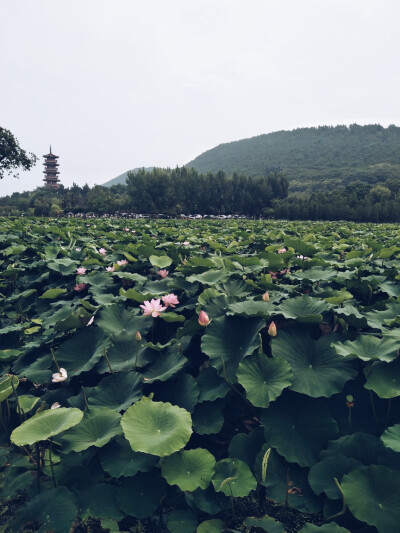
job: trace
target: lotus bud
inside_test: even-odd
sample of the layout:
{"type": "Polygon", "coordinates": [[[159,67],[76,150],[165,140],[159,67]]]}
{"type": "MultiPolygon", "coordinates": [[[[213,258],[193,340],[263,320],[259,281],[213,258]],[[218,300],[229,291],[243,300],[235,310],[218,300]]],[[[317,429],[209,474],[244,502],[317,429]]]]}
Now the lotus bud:
{"type": "Polygon", "coordinates": [[[270,298],[269,295],[268,291],[267,291],[262,295],[262,299],[264,302],[268,302],[270,298]]]}
{"type": "Polygon", "coordinates": [[[353,408],[354,406],[354,397],[351,395],[347,395],[346,398],[346,406],[349,408],[353,408]]]}
{"type": "Polygon", "coordinates": [[[199,315],[198,322],[200,325],[205,327],[206,326],[210,323],[210,320],[206,312],[202,310],[199,315]]]}
{"type": "Polygon", "coordinates": [[[277,334],[277,329],[276,324],[272,321],[269,326],[268,330],[268,334],[272,337],[276,336],[277,334]]]}
{"type": "Polygon", "coordinates": [[[137,331],[135,337],[136,341],[139,342],[142,340],[142,337],[139,331],[137,331]]]}

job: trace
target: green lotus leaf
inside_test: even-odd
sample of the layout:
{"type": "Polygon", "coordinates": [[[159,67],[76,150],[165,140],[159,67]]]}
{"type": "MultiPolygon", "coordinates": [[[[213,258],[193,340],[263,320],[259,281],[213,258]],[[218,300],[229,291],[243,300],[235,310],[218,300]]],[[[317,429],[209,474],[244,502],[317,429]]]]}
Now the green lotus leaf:
{"type": "Polygon", "coordinates": [[[392,398],[400,395],[400,358],[397,358],[396,360],[390,363],[377,363],[372,366],[368,375],[367,381],[364,386],[367,389],[372,390],[381,398],[392,398]]]}
{"type": "Polygon", "coordinates": [[[215,319],[207,327],[202,339],[201,346],[203,352],[209,356],[211,365],[221,373],[225,372],[228,379],[232,382],[236,382],[236,373],[239,362],[244,357],[251,354],[259,345],[258,333],[265,325],[265,320],[257,318],[227,317],[223,316],[215,319]]]}
{"type": "Polygon", "coordinates": [[[397,425],[392,426],[385,430],[383,434],[381,435],[381,439],[384,445],[389,448],[396,452],[400,452],[400,424],[395,424],[397,425]]]}
{"type": "Polygon", "coordinates": [[[302,255],[307,257],[311,257],[317,252],[317,248],[308,242],[304,241],[304,240],[288,236],[284,236],[284,244],[289,247],[294,248],[295,251],[302,255]]]}
{"type": "Polygon", "coordinates": [[[228,451],[229,457],[233,458],[237,458],[244,462],[253,470],[253,468],[256,457],[265,441],[263,429],[262,427],[257,427],[247,434],[241,433],[234,435],[230,441],[228,451]]]}
{"type": "Polygon", "coordinates": [[[318,265],[307,270],[294,272],[292,275],[295,278],[303,279],[308,280],[314,282],[328,281],[333,279],[337,277],[338,272],[332,268],[326,268],[322,269],[318,265]]]}
{"type": "Polygon", "coordinates": [[[280,313],[286,318],[294,319],[302,323],[318,323],[322,321],[323,317],[323,314],[333,307],[324,300],[311,297],[307,295],[303,295],[301,296],[295,297],[284,301],[276,308],[275,313],[280,313]]]}
{"type": "Polygon", "coordinates": [[[168,323],[183,322],[185,321],[185,317],[184,315],[180,315],[174,312],[164,312],[160,314],[160,318],[166,322],[168,323]]]}
{"type": "Polygon", "coordinates": [[[381,465],[372,465],[351,472],[343,477],[341,486],[344,493],[347,504],[350,510],[356,518],[370,525],[377,527],[379,533],[392,533],[397,530],[400,523],[400,472],[381,465]]]}
{"type": "Polygon", "coordinates": [[[295,462],[302,466],[311,466],[317,462],[319,452],[326,444],[328,440],[335,438],[338,432],[338,427],[336,422],[331,416],[328,410],[323,402],[304,396],[290,394],[286,394],[262,411],[262,420],[265,430],[266,441],[290,462],[295,462]]]}
{"type": "Polygon", "coordinates": [[[269,358],[263,354],[256,353],[243,359],[239,364],[237,374],[238,382],[243,386],[246,391],[246,398],[256,407],[266,407],[280,395],[284,389],[292,384],[293,372],[288,362],[283,359],[277,358],[269,358]]]}
{"type": "Polygon", "coordinates": [[[370,327],[383,331],[385,329],[385,324],[394,324],[399,319],[400,315],[400,304],[396,302],[387,302],[386,305],[386,309],[382,311],[377,310],[371,311],[365,314],[365,317],[370,327]]]}
{"type": "Polygon", "coordinates": [[[122,373],[115,373],[104,377],[98,385],[89,391],[87,388],[88,402],[89,406],[110,408],[119,412],[126,409],[142,397],[142,384],[140,380],[140,374],[133,372],[126,372],[122,373]]]}
{"type": "Polygon", "coordinates": [[[139,519],[145,518],[151,516],[159,506],[162,499],[165,493],[165,483],[163,479],[158,473],[153,471],[149,473],[139,473],[132,478],[123,479],[117,491],[117,501],[120,509],[127,514],[139,519]]]}
{"type": "Polygon", "coordinates": [[[172,379],[165,382],[158,383],[155,388],[154,393],[155,394],[154,399],[157,401],[168,401],[172,404],[183,408],[192,413],[195,406],[198,400],[199,392],[199,388],[195,379],[190,375],[185,373],[178,375],[177,379],[172,379]]]}
{"type": "Polygon", "coordinates": [[[16,532],[24,530],[25,523],[35,523],[39,525],[39,529],[36,529],[37,533],[46,533],[50,531],[54,533],[64,533],[70,531],[78,515],[78,509],[73,495],[64,485],[50,490],[45,490],[21,506],[16,514],[16,518],[10,523],[10,531],[16,532]]]}
{"type": "MultiPolygon", "coordinates": [[[[242,280],[231,280],[223,284],[219,287],[224,293],[235,298],[244,298],[249,295],[250,295],[252,291],[246,283],[242,280]]],[[[259,265],[259,260],[256,258],[254,258],[258,263],[259,265]]]]}
{"type": "Polygon", "coordinates": [[[351,533],[349,530],[344,528],[333,522],[332,523],[324,524],[321,526],[317,526],[313,524],[307,523],[298,533],[351,533]]]}
{"type": "Polygon", "coordinates": [[[170,513],[167,520],[167,524],[168,530],[172,533],[195,533],[198,523],[196,514],[190,510],[175,510],[170,513]]]}
{"type": "Polygon", "coordinates": [[[188,450],[182,450],[163,459],[161,463],[161,471],[163,476],[170,485],[177,485],[183,491],[188,491],[192,492],[198,488],[206,489],[210,483],[214,473],[215,458],[209,451],[199,448],[188,450]]]}
{"type": "Polygon", "coordinates": [[[317,340],[312,339],[307,331],[281,331],[277,336],[272,339],[271,348],[273,356],[286,360],[290,365],[293,371],[293,382],[290,388],[295,391],[315,398],[320,397],[329,397],[342,390],[345,383],[357,375],[357,369],[355,363],[338,355],[332,347],[329,337],[321,337],[317,340]]]}
{"type": "Polygon", "coordinates": [[[328,303],[336,306],[341,304],[348,300],[351,300],[354,296],[344,288],[340,290],[331,290],[331,292],[329,292],[329,296],[324,297],[325,301],[328,303]]]}
{"type": "Polygon", "coordinates": [[[133,451],[128,441],[123,437],[117,437],[100,450],[100,461],[103,469],[113,477],[118,478],[122,476],[134,476],[139,472],[148,472],[155,466],[158,460],[156,456],[133,451]]]}
{"type": "MultiPolygon", "coordinates": [[[[197,509],[201,511],[210,515],[214,515],[221,511],[221,506],[219,503],[220,497],[219,499],[211,483],[206,490],[198,489],[193,492],[185,492],[184,494],[186,502],[191,508],[197,509]]],[[[225,499],[225,496],[220,495],[225,499]]]]}
{"type": "Polygon", "coordinates": [[[346,303],[341,307],[335,309],[335,313],[340,317],[344,317],[347,323],[352,327],[358,329],[362,329],[368,326],[366,315],[365,317],[355,306],[350,303],[346,303]]]}
{"type": "Polygon", "coordinates": [[[195,432],[200,435],[209,434],[217,434],[221,429],[224,422],[224,417],[220,409],[220,403],[218,400],[214,402],[204,402],[196,406],[193,415],[193,428],[195,432]]]}
{"type": "Polygon", "coordinates": [[[215,466],[215,473],[212,479],[212,481],[215,491],[222,492],[227,496],[240,497],[246,497],[251,491],[255,489],[257,485],[256,481],[247,464],[237,459],[228,458],[217,462],[215,466]]]}
{"type": "Polygon", "coordinates": [[[4,401],[7,398],[12,394],[13,394],[13,390],[17,389],[19,382],[18,376],[13,375],[15,376],[8,376],[4,378],[1,379],[0,384],[0,402],[4,401]]]}
{"type": "Polygon", "coordinates": [[[61,294],[65,294],[67,291],[66,289],[56,288],[54,289],[49,289],[44,292],[39,298],[44,299],[54,299],[61,295],[61,294]]]}
{"type": "Polygon", "coordinates": [[[192,274],[185,279],[190,283],[198,282],[204,285],[209,285],[213,286],[221,282],[226,282],[229,278],[230,274],[228,270],[224,269],[219,270],[211,269],[201,274],[192,274]]]}
{"type": "Polygon", "coordinates": [[[226,312],[227,315],[234,315],[248,317],[263,317],[266,319],[270,317],[271,315],[276,314],[276,307],[270,302],[265,302],[261,300],[244,300],[246,301],[237,302],[229,305],[226,312]]]}
{"type": "Polygon", "coordinates": [[[1,349],[0,352],[0,361],[4,362],[8,362],[13,360],[17,358],[22,352],[21,350],[13,349],[1,349]]]}
{"type": "Polygon", "coordinates": [[[187,443],[192,433],[191,420],[190,413],[180,407],[174,406],[169,403],[159,402],[154,402],[148,398],[143,397],[140,401],[130,407],[122,417],[121,422],[123,431],[133,450],[154,455],[163,456],[169,455],[183,448],[187,443]]]}
{"type": "Polygon", "coordinates": [[[163,269],[171,265],[173,260],[169,257],[165,255],[159,256],[151,255],[149,258],[150,263],[155,267],[160,268],[158,269],[163,269]]]}
{"type": "Polygon", "coordinates": [[[64,277],[75,273],[76,267],[76,262],[72,260],[67,257],[59,259],[55,259],[47,263],[47,267],[51,270],[61,273],[64,277]]]}
{"type": "Polygon", "coordinates": [[[197,378],[197,383],[200,391],[198,401],[200,403],[206,401],[211,401],[215,400],[219,398],[224,398],[231,389],[225,380],[219,376],[217,371],[214,368],[211,367],[202,369],[197,378]]]}
{"type": "Polygon", "coordinates": [[[160,352],[156,356],[152,364],[147,367],[146,368],[142,376],[143,381],[147,383],[152,383],[156,381],[168,381],[173,376],[179,372],[186,366],[187,358],[180,354],[177,344],[169,347],[165,353],[160,352]]]}
{"type": "Polygon", "coordinates": [[[123,515],[117,506],[116,499],[118,488],[110,483],[92,483],[88,485],[80,486],[77,490],[79,500],[80,514],[80,518],[84,520],[90,517],[103,518],[109,518],[118,521],[122,519],[123,515]]]}
{"type": "Polygon", "coordinates": [[[224,523],[222,520],[218,519],[211,519],[209,520],[203,521],[198,527],[196,531],[196,533],[221,533],[224,531],[225,527],[224,523]]]}
{"type": "Polygon", "coordinates": [[[18,402],[21,409],[24,413],[28,413],[29,412],[40,402],[40,398],[32,395],[27,394],[25,395],[19,395],[18,398],[18,402]]]}
{"type": "MultiPolygon", "coordinates": [[[[113,338],[108,350],[107,355],[111,366],[114,372],[127,371],[135,369],[135,366],[141,368],[153,361],[156,355],[154,350],[148,348],[141,343],[138,343],[129,332],[121,335],[117,338],[113,338]]],[[[97,371],[100,373],[107,373],[110,371],[106,358],[102,357],[96,367],[97,371]]]]}
{"type": "Polygon", "coordinates": [[[322,459],[338,455],[342,455],[354,459],[362,464],[368,466],[377,462],[377,458],[384,449],[378,438],[370,434],[360,432],[350,435],[346,435],[335,440],[330,441],[325,449],[321,450],[320,457],[322,459]]]}
{"type": "Polygon", "coordinates": [[[258,518],[254,517],[248,517],[243,521],[243,525],[249,528],[254,527],[259,528],[268,533],[285,533],[285,528],[283,524],[268,516],[258,518]]]}
{"type": "Polygon", "coordinates": [[[58,408],[58,409],[42,411],[24,422],[11,433],[10,440],[18,446],[30,445],[42,441],[59,434],[80,423],[83,416],[83,412],[76,408],[58,408]]]}
{"type": "Polygon", "coordinates": [[[342,343],[338,342],[332,345],[338,354],[344,357],[356,357],[364,361],[368,361],[376,359],[386,362],[389,362],[393,360],[397,357],[400,345],[400,340],[385,336],[381,339],[371,335],[361,335],[354,341],[346,341],[342,343]]]}
{"type": "Polygon", "coordinates": [[[329,499],[340,499],[341,495],[334,481],[335,477],[340,483],[344,474],[346,474],[353,470],[362,466],[361,463],[353,459],[337,454],[326,458],[312,466],[309,473],[309,483],[316,494],[319,495],[324,492],[329,499]]]}
{"type": "Polygon", "coordinates": [[[85,412],[83,419],[78,425],[64,434],[60,440],[63,446],[63,453],[69,453],[72,451],[76,452],[80,452],[92,446],[100,448],[108,442],[115,436],[121,433],[120,420],[120,415],[113,410],[104,407],[100,408],[90,408],[90,410],[85,412]]]}
{"type": "Polygon", "coordinates": [[[122,305],[117,304],[113,304],[107,306],[100,311],[98,319],[96,314],[96,323],[102,331],[111,337],[118,337],[122,335],[134,339],[137,331],[140,331],[143,338],[148,332],[152,324],[152,319],[149,317],[135,314],[131,311],[126,310],[122,305]]]}
{"type": "Polygon", "coordinates": [[[65,341],[59,348],[56,355],[59,365],[67,370],[69,377],[80,375],[82,372],[86,372],[92,369],[104,354],[104,352],[108,345],[108,340],[100,330],[96,328],[85,328],[76,333],[73,337],[65,341]]]}

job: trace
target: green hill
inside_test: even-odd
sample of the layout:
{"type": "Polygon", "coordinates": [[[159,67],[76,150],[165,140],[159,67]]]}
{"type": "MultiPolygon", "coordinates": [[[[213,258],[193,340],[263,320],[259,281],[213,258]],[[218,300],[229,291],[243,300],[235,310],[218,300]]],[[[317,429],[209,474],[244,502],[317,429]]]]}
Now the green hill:
{"type": "Polygon", "coordinates": [[[280,131],[234,142],[222,144],[201,154],[187,165],[202,173],[222,170],[229,174],[236,172],[251,175],[265,175],[270,171],[283,170],[290,182],[290,193],[326,190],[358,180],[372,184],[385,181],[389,178],[400,177],[400,128],[393,125],[386,128],[379,125],[360,126],[355,124],[350,126],[323,126],[316,128],[302,128],[289,131],[280,131]]]}
{"type": "MultiPolygon", "coordinates": [[[[141,169],[139,167],[131,170],[132,171],[127,171],[120,175],[102,184],[102,186],[107,187],[111,187],[115,185],[121,184],[125,185],[126,180],[128,172],[136,172],[141,169]]],[[[149,167],[144,170],[151,172],[150,171],[155,167],[149,167]]]]}

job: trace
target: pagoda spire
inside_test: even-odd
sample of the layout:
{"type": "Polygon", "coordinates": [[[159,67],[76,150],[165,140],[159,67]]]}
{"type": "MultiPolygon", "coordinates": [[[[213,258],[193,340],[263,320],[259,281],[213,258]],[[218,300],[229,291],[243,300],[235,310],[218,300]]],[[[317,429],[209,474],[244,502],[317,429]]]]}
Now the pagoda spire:
{"type": "Polygon", "coordinates": [[[45,183],[45,187],[50,188],[54,190],[58,189],[60,181],[58,177],[59,172],[58,169],[59,165],[57,161],[58,157],[52,153],[51,144],[49,153],[44,155],[44,171],[45,176],[43,180],[45,183]]]}

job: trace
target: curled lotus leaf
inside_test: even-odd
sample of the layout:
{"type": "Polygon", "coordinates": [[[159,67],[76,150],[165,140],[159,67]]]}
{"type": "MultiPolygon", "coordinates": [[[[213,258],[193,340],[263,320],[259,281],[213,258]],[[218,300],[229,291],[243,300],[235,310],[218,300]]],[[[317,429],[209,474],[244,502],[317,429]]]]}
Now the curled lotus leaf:
{"type": "Polygon", "coordinates": [[[349,341],[334,343],[333,346],[337,353],[345,357],[356,357],[364,361],[376,360],[380,360],[385,362],[389,362],[393,360],[397,357],[400,345],[400,340],[388,336],[380,338],[370,335],[362,335],[354,341],[349,341]]]}
{"type": "Polygon", "coordinates": [[[377,363],[372,366],[368,375],[367,381],[364,386],[366,389],[373,390],[379,397],[388,399],[400,396],[400,358],[397,358],[396,360],[390,363],[377,363]]]}
{"type": "Polygon", "coordinates": [[[190,413],[184,409],[173,405],[167,402],[155,402],[146,397],[144,397],[129,408],[122,417],[121,422],[123,431],[133,450],[162,457],[167,456],[182,449],[187,443],[192,433],[192,423],[190,413]]]}
{"type": "Polygon", "coordinates": [[[381,439],[384,445],[389,448],[396,452],[400,452],[400,423],[390,427],[381,435],[381,439]]]}
{"type": "Polygon", "coordinates": [[[228,458],[217,462],[215,466],[215,473],[212,479],[215,491],[222,492],[227,496],[240,497],[246,497],[250,492],[256,488],[257,482],[247,464],[240,460],[235,458],[228,458]]]}

